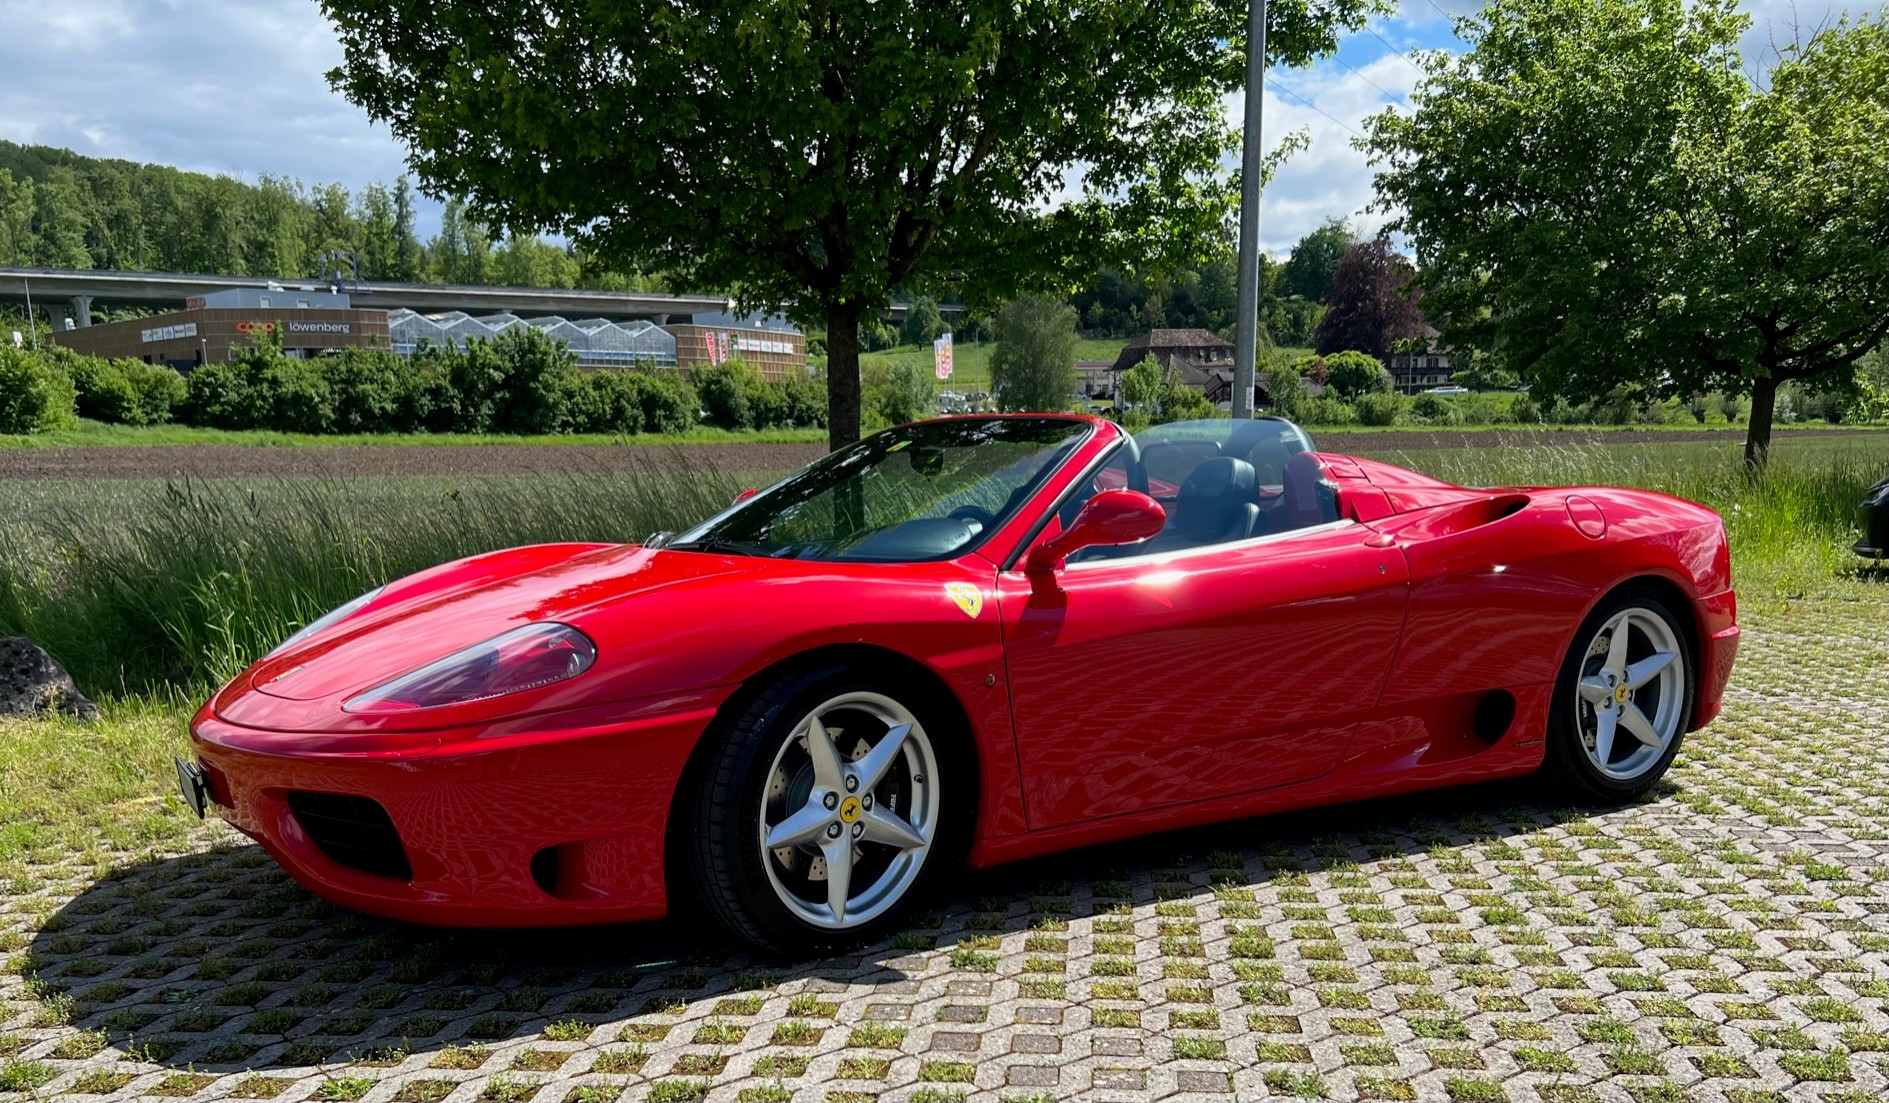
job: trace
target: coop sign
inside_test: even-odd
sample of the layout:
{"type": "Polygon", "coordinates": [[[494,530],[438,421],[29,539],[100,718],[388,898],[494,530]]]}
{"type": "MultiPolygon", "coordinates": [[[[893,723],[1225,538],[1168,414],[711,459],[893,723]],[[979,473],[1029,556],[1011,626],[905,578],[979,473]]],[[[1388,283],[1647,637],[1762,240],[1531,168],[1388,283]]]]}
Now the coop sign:
{"type": "Polygon", "coordinates": [[[332,334],[347,335],[351,334],[351,323],[327,321],[289,321],[284,324],[288,333],[315,334],[332,334]]]}
{"type": "Polygon", "coordinates": [[[197,323],[191,322],[141,330],[141,340],[145,343],[159,342],[194,337],[198,334],[197,323]]]}

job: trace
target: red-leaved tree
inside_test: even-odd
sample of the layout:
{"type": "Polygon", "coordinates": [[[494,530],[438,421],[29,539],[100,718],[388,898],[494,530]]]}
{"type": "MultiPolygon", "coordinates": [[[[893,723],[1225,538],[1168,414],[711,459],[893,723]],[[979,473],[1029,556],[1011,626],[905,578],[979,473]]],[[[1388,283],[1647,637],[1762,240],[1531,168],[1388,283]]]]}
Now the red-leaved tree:
{"type": "Polygon", "coordinates": [[[1426,324],[1419,302],[1421,289],[1407,286],[1415,274],[1409,261],[1393,249],[1386,237],[1352,246],[1337,263],[1327,311],[1315,334],[1315,348],[1321,355],[1356,349],[1382,360],[1391,354],[1394,341],[1422,336],[1426,324]]]}

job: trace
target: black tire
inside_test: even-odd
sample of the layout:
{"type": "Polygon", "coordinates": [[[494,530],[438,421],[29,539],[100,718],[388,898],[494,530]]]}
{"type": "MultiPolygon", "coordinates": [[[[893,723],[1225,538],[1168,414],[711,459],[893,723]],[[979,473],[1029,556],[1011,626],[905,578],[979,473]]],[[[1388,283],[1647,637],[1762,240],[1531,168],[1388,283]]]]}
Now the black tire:
{"type": "Polygon", "coordinates": [[[1684,623],[1660,593],[1646,587],[1630,586],[1610,594],[1586,618],[1573,638],[1556,682],[1546,734],[1546,746],[1541,776],[1559,795],[1577,803],[1605,805],[1627,803],[1640,798],[1661,780],[1679,751],[1692,714],[1698,679],[1693,645],[1684,623]],[[1683,689],[1678,725],[1664,753],[1630,779],[1616,778],[1602,772],[1589,754],[1586,740],[1578,726],[1577,699],[1583,669],[1602,627],[1619,614],[1633,609],[1663,620],[1676,643],[1683,669],[1680,681],[1683,689]]]}
{"type": "Polygon", "coordinates": [[[708,734],[703,765],[691,790],[678,795],[694,805],[674,822],[689,834],[680,849],[703,911],[737,937],[768,950],[793,955],[832,951],[870,940],[891,927],[925,891],[940,867],[953,864],[960,856],[974,813],[976,785],[963,735],[953,722],[958,710],[915,687],[911,678],[898,679],[878,671],[839,665],[819,665],[788,671],[759,690],[708,734]],[[927,737],[935,758],[936,826],[915,878],[883,912],[870,919],[838,930],[814,925],[787,907],[770,879],[768,858],[755,837],[767,812],[776,757],[811,711],[836,698],[855,693],[880,694],[909,710],[927,737]]]}

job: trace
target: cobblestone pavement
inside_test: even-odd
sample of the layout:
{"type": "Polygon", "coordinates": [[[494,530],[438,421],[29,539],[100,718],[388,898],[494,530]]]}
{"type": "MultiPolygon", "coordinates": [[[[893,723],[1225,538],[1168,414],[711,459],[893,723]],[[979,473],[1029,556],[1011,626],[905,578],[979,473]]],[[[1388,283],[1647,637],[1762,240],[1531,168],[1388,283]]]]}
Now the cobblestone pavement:
{"type": "Polygon", "coordinates": [[[1889,1060],[1889,822],[1889,626],[1880,605],[1808,605],[1760,619],[1750,634],[1724,719],[1688,741],[1669,785],[1647,804],[1593,813],[1541,805],[1527,786],[1497,786],[1194,831],[964,878],[958,893],[889,941],[852,956],[808,963],[757,959],[664,925],[553,933],[465,934],[405,927],[340,912],[300,892],[257,849],[214,827],[193,836],[195,849],[110,868],[40,865],[0,896],[0,1095],[403,1101],[852,1100],[1257,1098],[1710,1101],[1882,1099],[1889,1060]]]}

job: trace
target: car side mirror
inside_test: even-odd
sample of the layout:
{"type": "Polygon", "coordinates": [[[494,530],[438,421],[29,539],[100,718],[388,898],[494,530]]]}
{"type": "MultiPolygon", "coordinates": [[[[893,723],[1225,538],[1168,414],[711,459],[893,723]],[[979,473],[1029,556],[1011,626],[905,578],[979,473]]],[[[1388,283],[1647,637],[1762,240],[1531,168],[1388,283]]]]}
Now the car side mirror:
{"type": "Polygon", "coordinates": [[[1137,542],[1153,536],[1162,530],[1168,517],[1161,505],[1144,492],[1126,489],[1111,489],[1098,492],[1084,505],[1068,528],[1056,536],[1032,549],[1026,560],[1026,571],[1053,571],[1063,566],[1068,555],[1090,546],[1111,546],[1137,542]]]}

